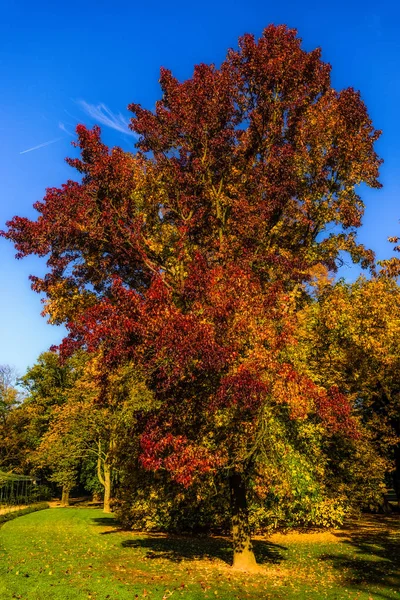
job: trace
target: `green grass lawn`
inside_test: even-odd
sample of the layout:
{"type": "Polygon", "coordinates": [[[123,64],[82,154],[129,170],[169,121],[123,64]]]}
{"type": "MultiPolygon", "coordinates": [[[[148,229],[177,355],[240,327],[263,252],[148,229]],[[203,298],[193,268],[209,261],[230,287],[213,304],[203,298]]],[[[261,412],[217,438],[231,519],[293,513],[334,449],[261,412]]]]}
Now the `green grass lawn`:
{"type": "Polygon", "coordinates": [[[0,527],[0,600],[47,600],[118,600],[184,598],[191,600],[210,598],[225,600],[262,599],[338,599],[356,598],[361,600],[400,599],[400,525],[398,517],[378,517],[365,519],[355,526],[344,531],[331,533],[274,535],[270,540],[256,540],[255,545],[258,559],[264,572],[254,575],[235,573],[230,569],[231,550],[229,541],[221,538],[196,538],[156,535],[141,535],[119,530],[113,518],[96,509],[85,508],[48,509],[20,517],[0,527]]]}

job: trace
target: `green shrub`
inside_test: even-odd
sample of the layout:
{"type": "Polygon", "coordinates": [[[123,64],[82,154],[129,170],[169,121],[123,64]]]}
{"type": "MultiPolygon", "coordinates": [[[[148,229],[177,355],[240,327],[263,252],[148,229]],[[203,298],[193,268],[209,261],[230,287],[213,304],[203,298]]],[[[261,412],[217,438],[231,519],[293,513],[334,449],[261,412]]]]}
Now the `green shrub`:
{"type": "Polygon", "coordinates": [[[36,502],[34,501],[39,502],[49,500],[52,498],[52,492],[51,488],[47,485],[40,484],[40,485],[35,486],[31,491],[30,500],[36,502]]]}

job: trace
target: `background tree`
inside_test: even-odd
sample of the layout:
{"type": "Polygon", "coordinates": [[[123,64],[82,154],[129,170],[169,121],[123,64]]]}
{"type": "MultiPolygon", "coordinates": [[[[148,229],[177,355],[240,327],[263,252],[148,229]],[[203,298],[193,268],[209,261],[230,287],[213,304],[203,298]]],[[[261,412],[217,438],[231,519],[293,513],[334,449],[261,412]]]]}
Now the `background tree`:
{"type": "Polygon", "coordinates": [[[330,435],[355,435],[350,404],[339,388],[315,383],[304,368],[290,357],[298,324],[299,286],[310,278],[310,269],[321,263],[334,271],[342,251],[349,251],[354,261],[369,265],[373,254],[356,243],[356,229],[361,223],[363,204],[355,189],[361,183],[378,188],[379,160],[372,146],[378,137],[359,94],[350,88],[337,93],[330,85],[330,67],[320,60],[320,51],[304,52],[294,30],[270,25],[257,42],[250,34],[240,39],[238,51],[230,50],[221,67],[197,65],[192,78],[180,84],[166,68],[161,70],[162,97],[153,113],[133,103],[132,130],[140,136],[136,156],[102,144],[99,129],[77,128],[81,158],[67,161],[83,175],[80,183],[70,181],[58,189],[49,189],[43,202],[37,202],[38,221],[15,217],[4,235],[15,243],[20,257],[30,254],[49,255],[47,276],[33,279],[34,289],[47,295],[46,310],[52,322],[66,322],[70,332],[62,351],[70,354],[77,347],[103,351],[105,370],[131,360],[145,377],[146,386],[153,392],[157,408],[147,413],[140,442],[142,466],[152,471],[165,470],[175,482],[187,487],[209,474],[221,474],[231,493],[235,567],[250,568],[255,564],[250,537],[247,504],[248,489],[258,476],[259,456],[274,457],[277,438],[279,452],[284,452],[288,425],[310,419],[330,435]]]}
{"type": "Polygon", "coordinates": [[[23,398],[21,391],[17,389],[16,385],[17,381],[17,376],[14,369],[7,365],[0,365],[0,437],[1,441],[0,448],[0,470],[13,471],[19,473],[24,473],[27,449],[27,442],[25,433],[26,417],[19,408],[23,398]]]}
{"type": "Polygon", "coordinates": [[[101,368],[103,358],[101,354],[89,356],[81,352],[72,358],[75,365],[74,382],[68,391],[68,395],[62,404],[53,407],[48,427],[37,449],[36,460],[52,468],[54,480],[60,483],[66,477],[75,482],[79,469],[85,471],[88,477],[90,467],[103,490],[104,512],[111,512],[111,499],[118,466],[115,462],[115,451],[118,444],[126,444],[127,438],[125,430],[129,423],[130,432],[134,426],[137,410],[145,411],[152,400],[152,396],[130,365],[124,365],[108,375],[106,382],[101,381],[103,373],[101,368]]]}
{"type": "Polygon", "coordinates": [[[54,448],[54,454],[58,457],[52,464],[54,468],[57,463],[57,468],[53,473],[49,472],[50,461],[38,460],[38,449],[51,427],[51,423],[55,411],[67,402],[72,389],[81,369],[80,357],[72,357],[67,361],[62,363],[57,352],[46,352],[41,354],[35,364],[21,377],[20,382],[26,394],[21,410],[25,420],[25,434],[28,441],[29,452],[27,459],[30,473],[39,474],[58,484],[62,487],[62,499],[66,505],[68,502],[69,492],[75,482],[78,466],[61,446],[54,448]],[[59,478],[55,473],[60,473],[59,478]]]}
{"type": "MultiPolygon", "coordinates": [[[[303,310],[303,331],[301,335],[302,358],[308,365],[310,377],[316,382],[326,385],[338,385],[352,401],[356,413],[361,423],[365,426],[363,436],[357,445],[359,459],[364,454],[363,467],[352,459],[356,468],[352,476],[354,494],[361,494],[366,505],[382,504],[383,473],[389,474],[399,498],[400,448],[400,353],[398,341],[400,333],[400,288],[394,279],[383,273],[369,281],[362,277],[351,285],[340,280],[334,287],[322,282],[317,286],[316,299],[303,310]],[[369,491],[364,485],[369,482],[369,491]]],[[[342,462],[339,458],[334,464],[342,462]]]]}
{"type": "MultiPolygon", "coordinates": [[[[391,278],[398,278],[400,275],[400,258],[395,256],[389,259],[380,261],[378,262],[382,269],[381,274],[387,276],[391,278]]],[[[389,242],[396,245],[392,248],[396,252],[400,252],[400,237],[396,236],[388,237],[389,242]]]]}
{"type": "Polygon", "coordinates": [[[69,491],[76,485],[79,470],[84,465],[92,465],[95,474],[104,491],[104,512],[111,512],[110,503],[112,478],[111,455],[115,433],[110,414],[106,406],[99,405],[98,400],[99,391],[96,378],[96,369],[90,361],[88,357],[81,353],[79,357],[75,356],[75,364],[79,361],[79,373],[75,373],[74,383],[68,390],[68,394],[63,403],[57,406],[53,406],[47,430],[42,437],[36,453],[36,459],[39,464],[47,465],[52,471],[52,479],[67,488],[65,496],[69,495],[69,491]]]}

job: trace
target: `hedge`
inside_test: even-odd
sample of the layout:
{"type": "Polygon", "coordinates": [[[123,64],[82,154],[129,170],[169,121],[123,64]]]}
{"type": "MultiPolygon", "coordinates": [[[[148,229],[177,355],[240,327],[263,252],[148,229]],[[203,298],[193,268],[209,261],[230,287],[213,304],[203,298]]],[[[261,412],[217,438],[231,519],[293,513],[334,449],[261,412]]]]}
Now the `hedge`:
{"type": "Polygon", "coordinates": [[[20,510],[10,512],[0,515],[0,526],[6,522],[14,519],[21,516],[31,513],[50,508],[48,504],[44,502],[42,503],[36,504],[20,510]]]}

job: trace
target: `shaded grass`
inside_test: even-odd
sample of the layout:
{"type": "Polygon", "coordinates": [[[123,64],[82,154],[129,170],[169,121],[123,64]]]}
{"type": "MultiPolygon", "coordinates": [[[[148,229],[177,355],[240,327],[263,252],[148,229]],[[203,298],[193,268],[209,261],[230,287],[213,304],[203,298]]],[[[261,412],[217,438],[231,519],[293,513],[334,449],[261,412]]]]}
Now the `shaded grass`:
{"type": "Polygon", "coordinates": [[[256,575],[234,573],[229,566],[232,556],[229,540],[223,538],[189,537],[136,534],[120,530],[112,516],[105,516],[99,509],[79,508],[49,510],[28,515],[5,524],[0,531],[0,600],[81,600],[85,599],[106,600],[146,598],[157,600],[182,597],[191,600],[218,598],[225,600],[288,599],[303,598],[339,600],[349,598],[383,600],[400,599],[400,530],[398,518],[379,517],[356,523],[346,530],[330,534],[304,534],[274,535],[269,540],[257,539],[254,544],[258,560],[263,566],[263,572],[256,575]]]}
{"type": "Polygon", "coordinates": [[[390,586],[393,590],[397,590],[400,598],[400,550],[399,517],[369,517],[358,523],[353,523],[348,530],[337,533],[342,547],[346,548],[346,553],[327,553],[322,555],[321,559],[333,565],[335,569],[341,573],[342,580],[360,589],[366,585],[372,589],[382,598],[392,598],[380,588],[384,585],[390,586]]]}
{"type": "MultiPolygon", "coordinates": [[[[121,545],[125,548],[131,548],[135,549],[146,550],[145,557],[149,559],[166,559],[172,562],[179,563],[183,561],[198,561],[205,560],[212,561],[216,559],[229,566],[232,560],[232,553],[230,541],[212,538],[204,539],[177,537],[168,536],[164,537],[149,536],[145,538],[123,540],[121,545]]],[[[271,563],[279,563],[285,556],[279,550],[286,550],[285,547],[265,542],[254,541],[254,546],[257,559],[260,564],[271,563]]]]}

